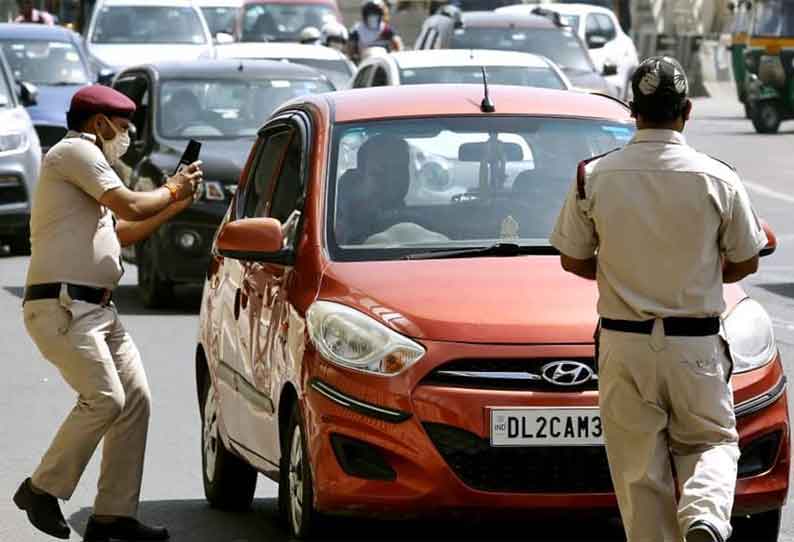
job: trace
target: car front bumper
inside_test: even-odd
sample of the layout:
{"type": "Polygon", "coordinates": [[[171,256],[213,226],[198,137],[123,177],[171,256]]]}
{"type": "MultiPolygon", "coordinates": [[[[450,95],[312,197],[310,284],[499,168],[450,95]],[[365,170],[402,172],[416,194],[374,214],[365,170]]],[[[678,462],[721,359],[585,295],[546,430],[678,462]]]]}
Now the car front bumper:
{"type": "MultiPolygon", "coordinates": [[[[304,406],[310,435],[309,445],[314,475],[317,509],[332,513],[397,516],[475,511],[487,514],[513,510],[597,509],[615,513],[616,505],[603,447],[490,448],[489,407],[597,407],[597,391],[554,393],[452,387],[425,384],[429,359],[469,359],[503,357],[562,358],[592,356],[592,346],[528,347],[424,343],[429,348],[425,358],[403,376],[387,378],[350,373],[322,360],[316,352],[308,353],[304,406]],[[522,483],[536,486],[516,489],[522,483]]],[[[785,503],[789,481],[789,427],[785,381],[779,358],[763,368],[734,377],[742,458],[739,471],[753,473],[738,480],[734,512],[735,516],[779,508],[785,503]]]]}
{"type": "Polygon", "coordinates": [[[32,191],[37,181],[40,167],[40,154],[37,147],[31,145],[26,151],[4,155],[0,155],[0,238],[4,239],[28,235],[32,195],[32,191]]]}

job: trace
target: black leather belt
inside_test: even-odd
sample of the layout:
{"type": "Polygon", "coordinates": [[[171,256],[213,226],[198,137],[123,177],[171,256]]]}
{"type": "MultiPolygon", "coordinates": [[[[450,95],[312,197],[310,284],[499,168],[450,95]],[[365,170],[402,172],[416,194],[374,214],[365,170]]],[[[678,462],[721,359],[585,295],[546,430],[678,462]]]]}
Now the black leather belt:
{"type": "MultiPolygon", "coordinates": [[[[707,336],[719,334],[720,319],[716,317],[697,318],[689,317],[668,317],[662,319],[665,335],[672,336],[707,336]]],[[[654,326],[654,320],[635,321],[601,318],[601,328],[615,331],[644,334],[651,334],[654,326]]]]}
{"type": "MultiPolygon", "coordinates": [[[[109,304],[112,298],[112,290],[92,287],[67,283],[67,292],[72,299],[100,305],[105,305],[109,304]]],[[[40,284],[30,285],[25,288],[24,298],[23,302],[44,299],[59,299],[62,283],[44,283],[40,284]]]]}

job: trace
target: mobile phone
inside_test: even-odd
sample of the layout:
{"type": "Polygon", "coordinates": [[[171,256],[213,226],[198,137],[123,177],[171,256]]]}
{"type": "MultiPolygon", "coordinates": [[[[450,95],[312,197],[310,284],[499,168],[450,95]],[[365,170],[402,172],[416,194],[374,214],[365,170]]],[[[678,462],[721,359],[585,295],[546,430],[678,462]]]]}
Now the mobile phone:
{"type": "MultiPolygon", "coordinates": [[[[199,156],[201,148],[201,143],[193,139],[190,139],[185,150],[182,155],[178,164],[174,171],[174,176],[184,168],[199,159],[199,156]]],[[[199,189],[196,190],[193,196],[195,201],[201,198],[203,186],[199,185],[199,189]]]]}

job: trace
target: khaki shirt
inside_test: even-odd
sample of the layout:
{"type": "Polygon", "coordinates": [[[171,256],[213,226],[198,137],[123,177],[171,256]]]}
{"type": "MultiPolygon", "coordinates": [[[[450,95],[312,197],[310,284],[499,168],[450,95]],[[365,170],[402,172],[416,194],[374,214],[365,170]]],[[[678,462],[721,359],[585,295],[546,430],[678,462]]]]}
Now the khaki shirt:
{"type": "Polygon", "coordinates": [[[26,285],[56,282],[66,282],[102,288],[115,288],[123,272],[120,257],[121,248],[115,231],[114,218],[108,209],[97,203],[106,191],[121,187],[123,183],[111,168],[102,152],[95,143],[94,135],[69,132],[64,139],[51,148],[44,158],[39,181],[34,194],[31,213],[31,256],[26,285]]]}
{"type": "Polygon", "coordinates": [[[688,146],[682,134],[669,130],[640,130],[627,146],[588,164],[585,171],[585,199],[579,199],[576,182],[567,197],[550,240],[561,253],[576,259],[589,259],[597,254],[598,312],[603,317],[628,320],[648,320],[656,317],[679,316],[702,317],[720,315],[724,310],[721,256],[732,262],[744,261],[758,255],[768,240],[753,210],[747,193],[737,174],[728,166],[688,146]]]}

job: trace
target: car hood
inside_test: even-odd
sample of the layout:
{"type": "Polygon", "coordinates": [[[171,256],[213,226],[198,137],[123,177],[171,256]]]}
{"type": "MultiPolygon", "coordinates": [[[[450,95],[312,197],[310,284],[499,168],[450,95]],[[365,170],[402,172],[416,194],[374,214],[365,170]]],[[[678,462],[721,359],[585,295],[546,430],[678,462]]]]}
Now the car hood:
{"type": "Polygon", "coordinates": [[[133,65],[165,61],[182,61],[195,60],[201,58],[211,58],[211,45],[177,44],[90,44],[90,53],[100,61],[111,68],[117,70],[133,65]]]}
{"type": "MultiPolygon", "coordinates": [[[[211,180],[220,181],[226,184],[236,184],[246,161],[254,141],[254,137],[229,140],[206,140],[202,142],[200,157],[205,180],[211,180]]],[[[169,173],[175,169],[183,152],[187,145],[187,141],[169,140],[163,144],[162,149],[153,159],[157,162],[161,169],[169,173]]]]}
{"type": "MultiPolygon", "coordinates": [[[[381,321],[401,333],[416,339],[473,343],[506,344],[591,344],[597,320],[596,305],[598,295],[596,283],[579,278],[563,271],[557,256],[528,256],[508,258],[485,258],[446,260],[334,263],[329,266],[323,279],[320,298],[349,305],[381,321]]],[[[737,285],[725,288],[728,307],[732,306],[745,295],[737,285]]]]}
{"type": "Polygon", "coordinates": [[[69,85],[59,86],[37,85],[38,93],[38,101],[36,105],[27,108],[29,114],[34,124],[39,125],[44,124],[58,126],[66,126],[66,111],[69,109],[72,96],[85,85],[69,85]]]}

